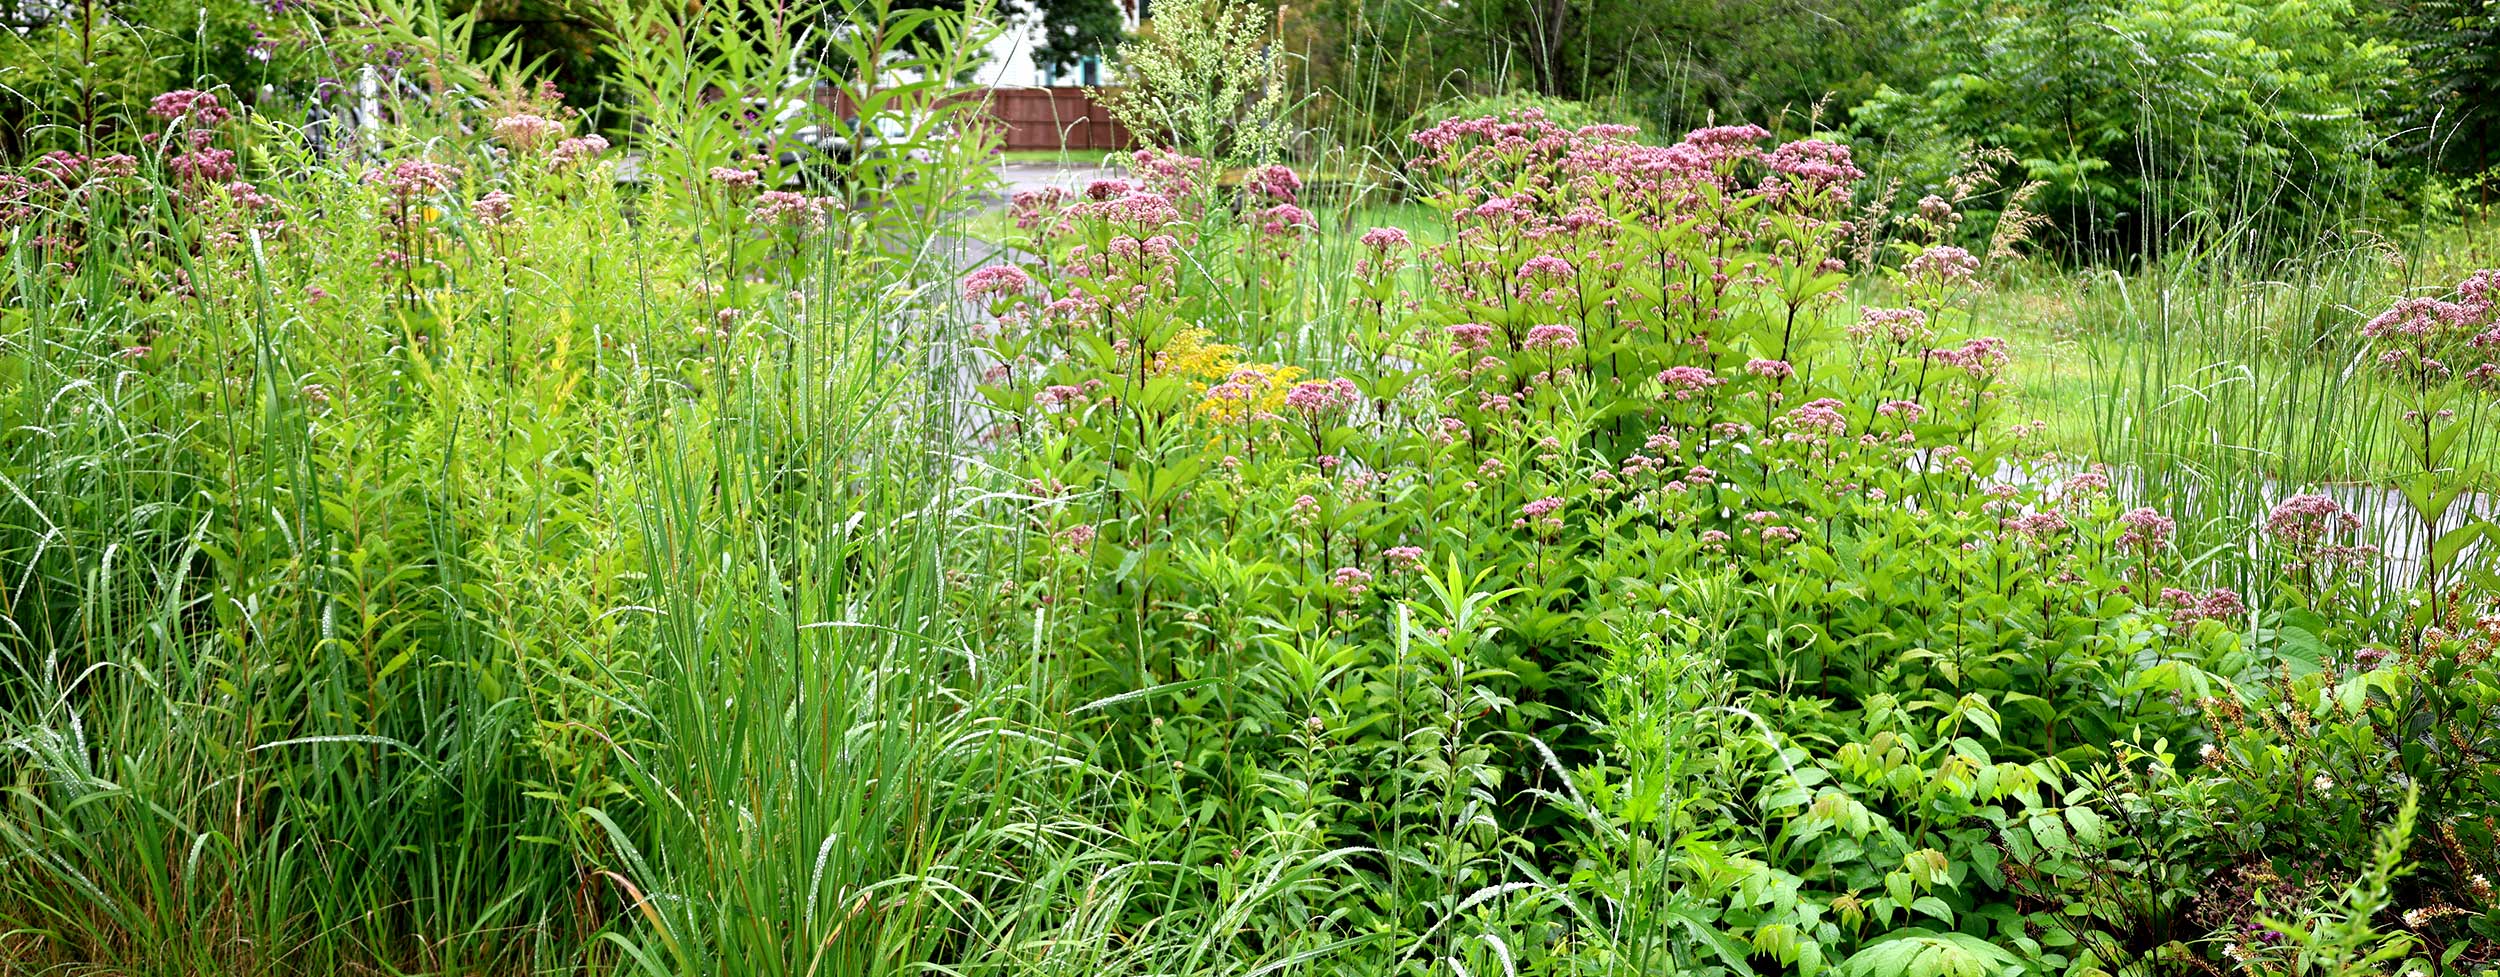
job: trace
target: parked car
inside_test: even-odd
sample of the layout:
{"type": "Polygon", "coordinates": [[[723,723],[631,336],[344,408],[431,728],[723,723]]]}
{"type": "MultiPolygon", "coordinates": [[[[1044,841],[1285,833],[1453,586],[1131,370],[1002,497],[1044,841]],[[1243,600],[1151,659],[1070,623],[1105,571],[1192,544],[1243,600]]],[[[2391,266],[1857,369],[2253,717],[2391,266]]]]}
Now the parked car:
{"type": "Polygon", "coordinates": [[[882,113],[865,120],[850,116],[834,122],[810,121],[816,117],[815,107],[803,98],[784,99],[767,118],[760,110],[771,103],[761,99],[747,100],[764,122],[757,149],[793,171],[793,183],[829,185],[856,179],[871,180],[875,164],[896,153],[907,153],[929,123],[882,113]]]}

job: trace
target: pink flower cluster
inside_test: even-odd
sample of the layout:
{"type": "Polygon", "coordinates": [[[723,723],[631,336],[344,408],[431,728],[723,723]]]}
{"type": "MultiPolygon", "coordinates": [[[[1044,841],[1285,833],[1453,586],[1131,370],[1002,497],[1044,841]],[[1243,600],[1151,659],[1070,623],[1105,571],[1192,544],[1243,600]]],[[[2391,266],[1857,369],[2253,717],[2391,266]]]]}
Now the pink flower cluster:
{"type": "Polygon", "coordinates": [[[1348,378],[1300,382],[1288,392],[1285,399],[1286,406],[1313,416],[1347,410],[1360,402],[1359,388],[1348,378]]]}
{"type": "Polygon", "coordinates": [[[1947,245],[1936,245],[1928,248],[1905,265],[1903,270],[1906,277],[1915,282],[1951,285],[1968,282],[1976,276],[1980,265],[1979,259],[1963,248],[1947,245]]]}
{"type": "Polygon", "coordinates": [[[165,120],[186,120],[192,125],[204,127],[216,127],[231,117],[231,112],[223,106],[215,93],[190,89],[164,92],[151,99],[148,115],[165,120]]]}
{"type": "Polygon", "coordinates": [[[1557,532],[1563,527],[1561,512],[1567,503],[1560,497],[1548,496],[1531,501],[1522,507],[1522,517],[1514,521],[1515,528],[1532,528],[1539,533],[1546,534],[1557,532]]]}
{"type": "Polygon", "coordinates": [[[1291,203],[1280,203],[1261,212],[1258,221],[1261,232],[1269,237],[1278,237],[1294,235],[1316,226],[1316,221],[1307,211],[1291,203]]]}
{"type": "Polygon", "coordinates": [[[1800,406],[1779,418],[1776,424],[1788,432],[1783,438],[1790,441],[1833,440],[1846,435],[1847,421],[1840,412],[1841,402],[1831,398],[1820,398],[1800,406]]]}
{"type": "Polygon", "coordinates": [[[2174,626],[2186,627],[2203,620],[2227,621],[2244,616],[2247,612],[2245,601],[2235,590],[2217,587],[2201,595],[2180,588],[2164,588],[2160,595],[2162,602],[2171,606],[2170,618],[2174,626]]]}
{"type": "Polygon", "coordinates": [[[1581,344],[1578,332],[1573,326],[1558,324],[1537,325],[1530,329],[1523,342],[1524,349],[1557,351],[1577,348],[1581,344]]]}
{"type": "Polygon", "coordinates": [[[1244,181],[1245,188],[1254,194],[1287,204],[1295,203],[1299,192],[1303,187],[1303,180],[1290,168],[1280,164],[1271,164],[1253,170],[1244,181]]]}
{"type": "Polygon", "coordinates": [[[1163,194],[1131,187],[1124,181],[1097,181],[1097,185],[1087,188],[1090,201],[1081,212],[1115,225],[1121,225],[1136,229],[1154,229],[1181,221],[1181,213],[1170,198],[1163,194]],[[1121,190],[1116,194],[1096,196],[1096,191],[1104,184],[1117,184],[1121,190]]]}
{"type": "Polygon", "coordinates": [[[1377,227],[1367,231],[1359,237],[1359,243],[1365,247],[1383,253],[1412,246],[1412,240],[1405,230],[1394,227],[1377,227]]]}
{"type": "MultiPolygon", "coordinates": [[[[1712,389],[1724,385],[1725,379],[1704,368],[1691,366],[1670,367],[1658,374],[1656,379],[1665,389],[1665,395],[1677,401],[1688,401],[1705,394],[1712,389]]],[[[1779,361],[1760,361],[1770,363],[1779,361]]]]}
{"type": "Polygon", "coordinates": [[[579,137],[567,138],[559,141],[551,154],[552,165],[560,168],[596,158],[609,148],[609,143],[605,138],[596,134],[589,134],[579,137]]]}
{"type": "Polygon", "coordinates": [[[234,151],[227,149],[203,146],[167,159],[167,168],[179,182],[186,184],[220,184],[233,180],[238,172],[234,151]]]}
{"type": "MultiPolygon", "coordinates": [[[[1207,165],[1204,159],[1187,156],[1170,150],[1149,148],[1135,151],[1131,156],[1132,172],[1140,177],[1151,192],[1169,201],[1190,198],[1196,194],[1205,180],[1207,165]]],[[[1298,179],[1292,184],[1297,191],[1300,186],[1298,179]]]]}
{"type": "Polygon", "coordinates": [[[449,166],[415,158],[401,159],[385,168],[368,171],[365,177],[366,182],[385,186],[392,195],[404,203],[422,197],[447,191],[457,178],[457,171],[449,166]]]}
{"type": "Polygon", "coordinates": [[[978,301],[995,297],[1003,298],[1027,294],[1033,287],[1033,278],[1020,267],[1000,264],[984,267],[966,276],[961,283],[962,295],[967,301],[978,301]]]}
{"type": "Polygon", "coordinates": [[[1449,337],[1452,352],[1465,352],[1484,349],[1490,345],[1494,329],[1487,325],[1476,323],[1461,323],[1445,327],[1443,333],[1449,337]]]}
{"type": "Polygon", "coordinates": [[[2294,546],[2310,545],[2326,541],[2338,532],[2356,530],[2362,525],[2358,516],[2345,510],[2336,500],[2323,494],[2311,493],[2291,496],[2279,503],[2270,511],[2265,524],[2266,532],[2278,542],[2294,546]]]}
{"type": "Polygon", "coordinates": [[[1401,573],[1419,568],[1424,563],[1425,551],[1420,547],[1409,545],[1388,548],[1383,554],[1393,571],[1401,573]]]}
{"type": "Polygon", "coordinates": [[[1529,281],[1539,280],[1556,281],[1570,278],[1575,270],[1570,262],[1560,257],[1551,255],[1537,255],[1524,262],[1517,273],[1519,279],[1529,281]]]}
{"type": "Polygon", "coordinates": [[[1995,337],[1979,337],[1965,341],[1960,347],[1931,349],[1927,355],[1934,362],[1962,370],[1971,380],[1982,383],[1995,379],[2011,361],[2011,351],[2005,340],[1995,337]]]}
{"type": "Polygon", "coordinates": [[[1784,360],[1756,358],[1748,361],[1745,367],[1747,373],[1760,378],[1777,382],[1792,378],[1796,375],[1793,366],[1784,360]]]}
{"type": "Polygon", "coordinates": [[[2289,550],[2292,558],[2286,569],[2296,574],[2313,568],[2360,564],[2376,558],[2381,551],[2372,544],[2353,545],[2348,542],[2362,527],[2362,520],[2331,497],[2321,493],[2306,493],[2288,497],[2271,509],[2262,525],[2268,537],[2289,550]]]}
{"type": "Polygon", "coordinates": [[[1853,339],[1862,340],[1881,337],[1897,345],[1904,345],[1924,340],[1932,335],[1927,314],[1916,308],[1870,308],[1863,309],[1859,322],[1848,327],[1848,333],[1853,339]]]}
{"type": "MultiPolygon", "coordinates": [[[[166,165],[180,183],[187,185],[218,185],[232,180],[238,172],[235,154],[230,150],[212,147],[218,127],[233,116],[214,93],[189,89],[162,93],[151,100],[149,115],[180,124],[183,129],[183,152],[168,157],[166,165]]],[[[148,133],[141,138],[150,144],[158,142],[159,133],[148,133]]]]}
{"type": "Polygon", "coordinates": [[[2494,316],[2500,305],[2500,268],[2476,271],[2455,287],[2453,301],[2419,296],[2400,299],[2361,327],[2363,337],[2397,344],[2381,352],[2378,361],[2382,367],[2407,378],[2431,381],[2445,380],[2457,373],[2449,358],[2481,359],[2481,363],[2465,368],[2464,378],[2475,385],[2500,389],[2500,316],[2494,316]]]}
{"type": "Polygon", "coordinates": [[[831,196],[810,197],[794,191],[772,190],[758,194],[748,213],[750,223],[812,229],[824,227],[842,208],[841,200],[831,196]]]}
{"type": "MultiPolygon", "coordinates": [[[[1764,153],[1761,144],[1770,134],[1756,125],[1722,126],[1694,130],[1674,146],[1654,146],[1636,142],[1637,128],[1599,124],[1574,130],[1551,123],[1540,111],[1528,110],[1511,117],[1452,118],[1418,132],[1412,137],[1421,152],[1409,162],[1409,168],[1487,185],[1507,184],[1524,169],[1535,182],[1595,191],[1604,186],[1629,191],[1634,197],[1684,212],[1704,205],[1703,188],[1737,189],[1736,172],[1747,163],[1760,163],[1769,176],[1758,192],[1775,203],[1809,206],[1845,199],[1849,187],[1864,176],[1844,146],[1821,140],[1803,140],[1764,153]]],[[[1498,197],[1481,201],[1460,215],[1489,223],[1531,218],[1521,197],[1498,197]]],[[[1578,215],[1554,221],[1565,230],[1615,226],[1613,217],[1575,205],[1567,209],[1578,215]]]]}
{"type": "Polygon", "coordinates": [[[1865,176],[1864,171],[1854,165],[1848,147],[1822,140],[1801,140],[1780,146],[1764,158],[1765,166],[1798,186],[1811,192],[1837,187],[1846,188],[1865,176]]]}
{"type": "Polygon", "coordinates": [[[1769,138],[1771,133],[1759,126],[1745,124],[1741,125],[1705,127],[1688,132],[1681,145],[1689,150],[1710,167],[1721,168],[1738,161],[1755,158],[1761,156],[1760,143],[1769,138]]]}
{"type": "Polygon", "coordinates": [[[2121,549],[2150,553],[2163,549],[2175,534],[2176,521],[2148,507],[2138,507],[2123,513],[2118,519],[2125,528],[2115,543],[2121,549]]]}
{"type": "Polygon", "coordinates": [[[515,200],[512,195],[502,190],[493,190],[475,201],[471,207],[472,218],[480,224],[490,227],[503,227],[510,221],[515,200]]]}
{"type": "Polygon", "coordinates": [[[528,113],[517,113],[493,120],[492,127],[495,138],[518,151],[532,151],[561,137],[566,129],[565,123],[528,113]]]}
{"type": "Polygon", "coordinates": [[[2004,529],[2018,539],[2035,544],[2047,542],[2065,533],[2071,527],[2063,514],[2054,509],[2050,509],[2009,517],[2001,521],[2004,529]]]}

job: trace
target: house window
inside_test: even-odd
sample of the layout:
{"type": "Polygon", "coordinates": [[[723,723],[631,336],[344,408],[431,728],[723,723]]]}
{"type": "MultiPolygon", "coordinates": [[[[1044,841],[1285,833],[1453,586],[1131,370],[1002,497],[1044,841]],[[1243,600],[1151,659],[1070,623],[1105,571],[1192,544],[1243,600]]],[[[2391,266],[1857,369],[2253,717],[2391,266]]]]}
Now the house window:
{"type": "Polygon", "coordinates": [[[1101,85],[1100,74],[1100,62],[1098,58],[1089,56],[1080,59],[1080,69],[1082,77],[1082,84],[1088,86],[1097,86],[1101,85]]]}

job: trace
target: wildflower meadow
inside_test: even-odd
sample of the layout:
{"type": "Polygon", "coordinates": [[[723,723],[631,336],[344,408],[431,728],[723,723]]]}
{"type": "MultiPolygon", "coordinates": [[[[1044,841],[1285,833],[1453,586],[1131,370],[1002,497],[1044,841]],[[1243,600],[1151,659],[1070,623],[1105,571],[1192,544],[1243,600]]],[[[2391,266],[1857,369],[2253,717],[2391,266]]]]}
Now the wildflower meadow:
{"type": "Polygon", "coordinates": [[[1574,117],[1559,104],[1441,106],[1370,149],[1310,121],[1322,101],[1235,0],[1163,3],[1119,112],[1142,142],[1046,186],[1001,186],[1001,134],[972,85],[997,12],[862,1],[839,32],[765,0],[601,6],[600,93],[565,87],[473,14],[396,2],[307,14],[332,57],[390,66],[318,119],[236,78],[148,93],[115,125],[62,121],[0,181],[0,974],[1581,975],[1736,977],[2442,977],[2500,968],[2500,537],[2494,537],[2500,263],[2470,236],[2336,233],[2294,257],[2250,244],[2277,224],[2222,224],[2118,266],[2076,256],[2127,221],[2072,235],[2018,159],[1974,149],[1929,183],[1864,130],[1770,118],[1682,127],[1574,117]],[[808,105],[894,121],[895,135],[837,156],[789,152],[769,113],[805,58],[808,105]]]}

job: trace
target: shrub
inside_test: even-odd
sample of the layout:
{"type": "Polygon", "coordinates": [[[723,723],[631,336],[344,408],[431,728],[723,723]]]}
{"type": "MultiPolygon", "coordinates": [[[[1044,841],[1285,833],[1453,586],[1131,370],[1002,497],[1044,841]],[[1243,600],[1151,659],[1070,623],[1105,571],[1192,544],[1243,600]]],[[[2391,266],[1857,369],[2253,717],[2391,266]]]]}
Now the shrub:
{"type": "Polygon", "coordinates": [[[2333,218],[2367,202],[2374,191],[2375,131],[2369,120],[2404,63],[2392,45],[2369,38],[2346,0],[2246,3],[2205,0],[2063,0],[2039,6],[2011,6],[1973,0],[1930,0],[1904,10],[1918,87],[1882,90],[1854,113],[1860,127],[1887,140],[1906,160],[1912,181],[1941,187],[1959,147],[1974,144],[2010,149],[2032,179],[2047,183],[2046,210],[2075,246],[2104,249],[2167,241],[2180,226],[2232,226],[2243,220],[2291,214],[2333,218]]]}

